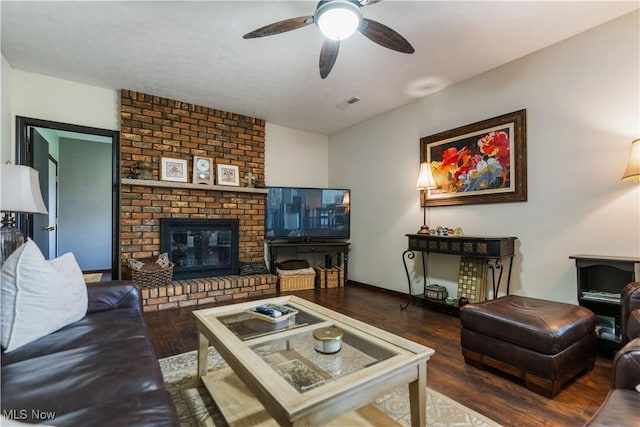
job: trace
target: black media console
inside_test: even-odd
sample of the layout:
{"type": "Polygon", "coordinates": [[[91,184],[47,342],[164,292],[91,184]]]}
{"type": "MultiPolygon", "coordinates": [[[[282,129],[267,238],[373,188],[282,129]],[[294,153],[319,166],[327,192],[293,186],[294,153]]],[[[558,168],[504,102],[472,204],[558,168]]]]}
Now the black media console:
{"type": "Polygon", "coordinates": [[[294,254],[296,259],[300,256],[304,257],[305,254],[311,254],[322,253],[331,255],[336,254],[336,266],[344,268],[344,272],[345,284],[348,277],[348,255],[350,243],[343,241],[276,241],[272,240],[267,242],[268,247],[271,273],[276,275],[276,265],[279,255],[282,255],[283,253],[294,254]]]}

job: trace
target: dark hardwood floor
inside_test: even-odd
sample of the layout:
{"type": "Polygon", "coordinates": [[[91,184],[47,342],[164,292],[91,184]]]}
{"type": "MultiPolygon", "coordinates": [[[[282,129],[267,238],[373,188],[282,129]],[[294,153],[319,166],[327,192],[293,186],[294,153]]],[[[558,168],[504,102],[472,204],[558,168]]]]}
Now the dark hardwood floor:
{"type": "MultiPolygon", "coordinates": [[[[399,305],[406,301],[405,297],[373,288],[351,285],[345,288],[299,291],[293,294],[435,349],[435,354],[428,363],[427,383],[429,387],[506,426],[582,426],[602,403],[610,387],[611,360],[599,355],[595,368],[568,383],[554,399],[548,399],[530,391],[523,386],[521,381],[495,371],[480,370],[466,365],[460,351],[460,326],[458,318],[426,309],[418,305],[412,305],[405,311],[399,310],[399,305]]],[[[145,313],[145,318],[158,356],[162,358],[197,349],[197,341],[194,318],[191,311],[209,306],[145,313]]]]}

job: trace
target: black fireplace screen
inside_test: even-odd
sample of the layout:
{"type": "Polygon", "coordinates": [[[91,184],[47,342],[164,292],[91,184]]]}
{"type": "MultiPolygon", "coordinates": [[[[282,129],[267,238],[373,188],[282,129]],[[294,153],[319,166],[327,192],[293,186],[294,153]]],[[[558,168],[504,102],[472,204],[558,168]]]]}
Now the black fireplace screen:
{"type": "Polygon", "coordinates": [[[239,249],[238,220],[200,219],[178,218],[160,219],[161,233],[161,252],[167,252],[174,265],[174,279],[181,279],[230,275],[238,274],[238,255],[239,249]]]}

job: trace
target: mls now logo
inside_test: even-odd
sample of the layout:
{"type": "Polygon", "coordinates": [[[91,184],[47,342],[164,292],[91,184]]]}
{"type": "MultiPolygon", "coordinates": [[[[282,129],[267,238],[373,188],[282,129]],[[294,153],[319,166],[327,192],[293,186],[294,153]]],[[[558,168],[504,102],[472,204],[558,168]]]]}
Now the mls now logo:
{"type": "Polygon", "coordinates": [[[10,410],[2,410],[2,416],[9,420],[27,420],[29,419],[41,421],[44,420],[53,420],[57,414],[53,411],[43,411],[36,409],[29,410],[23,409],[12,409],[10,410]]]}

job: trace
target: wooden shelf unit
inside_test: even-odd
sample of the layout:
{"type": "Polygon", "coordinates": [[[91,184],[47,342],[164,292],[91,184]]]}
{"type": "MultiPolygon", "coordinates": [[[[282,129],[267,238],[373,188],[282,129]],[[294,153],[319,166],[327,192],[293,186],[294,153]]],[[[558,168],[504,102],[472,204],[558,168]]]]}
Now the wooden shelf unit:
{"type": "Polygon", "coordinates": [[[577,275],[577,298],[579,305],[587,308],[594,312],[597,316],[615,319],[615,329],[613,334],[607,333],[601,334],[599,338],[600,347],[606,350],[616,350],[620,348],[619,326],[620,320],[620,299],[610,299],[600,300],[584,295],[585,292],[603,292],[618,294],[628,283],[640,280],[640,258],[591,255],[580,254],[568,257],[575,260],[577,275]]]}

